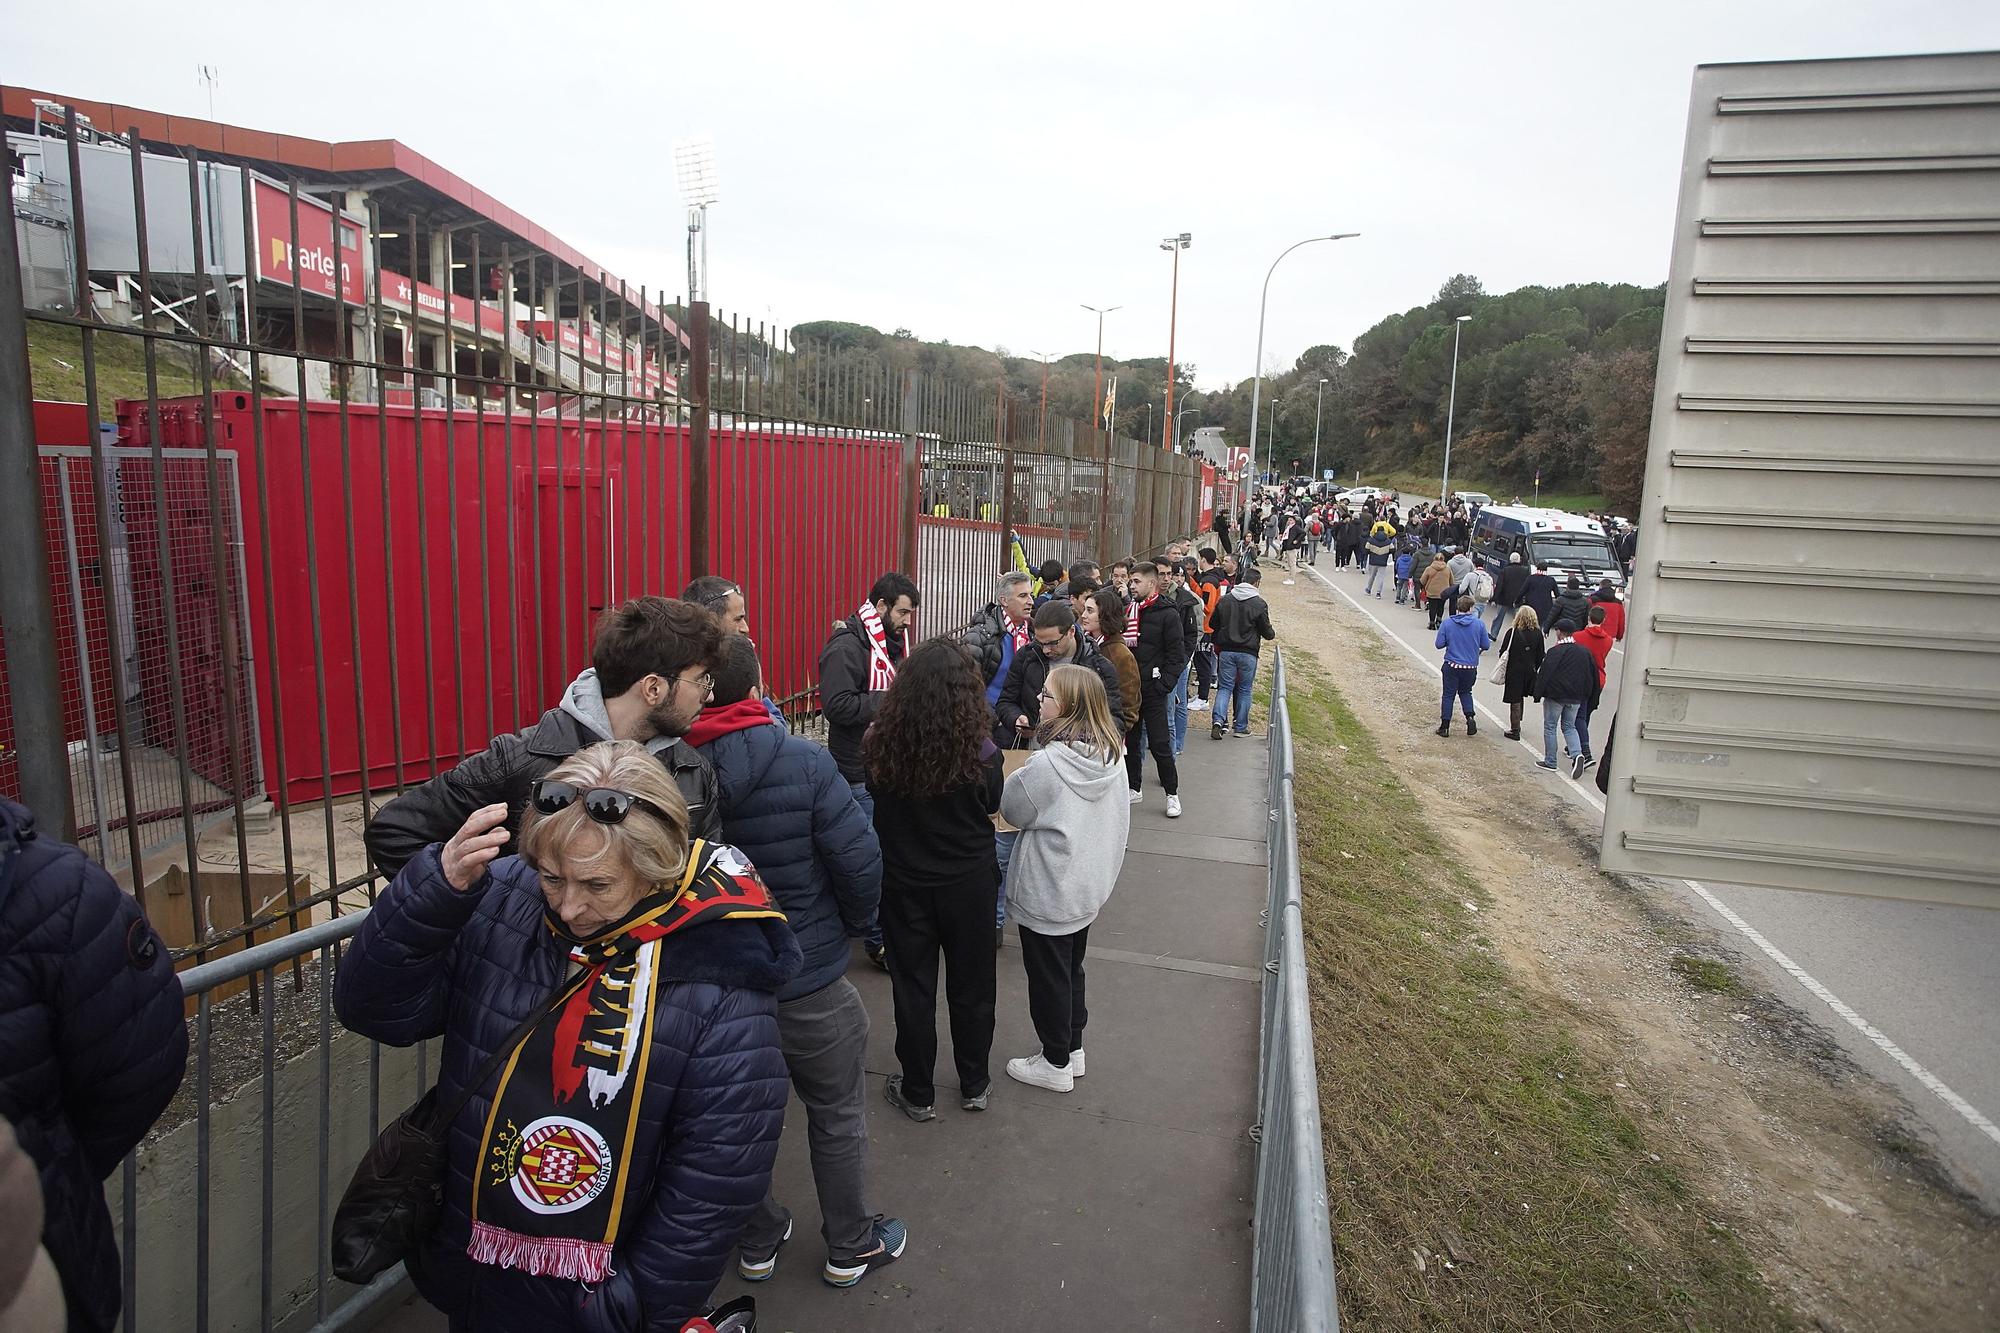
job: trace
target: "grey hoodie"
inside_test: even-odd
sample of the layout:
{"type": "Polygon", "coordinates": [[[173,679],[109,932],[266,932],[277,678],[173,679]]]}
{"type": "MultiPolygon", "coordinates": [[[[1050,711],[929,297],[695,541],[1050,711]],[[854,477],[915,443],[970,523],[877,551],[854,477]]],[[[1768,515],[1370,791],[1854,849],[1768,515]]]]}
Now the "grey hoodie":
{"type": "MultiPolygon", "coordinates": [[[[601,737],[611,738],[614,733],[594,667],[584,669],[565,691],[560,706],[563,712],[575,718],[601,737]]],[[[676,744],[677,737],[659,735],[645,742],[646,751],[658,757],[676,744]]]]}
{"type": "Polygon", "coordinates": [[[1122,866],[1131,815],[1123,759],[1106,764],[1067,742],[1041,749],[1006,780],[1001,803],[1001,815],[1021,831],[1009,865],[1007,893],[1008,913],[1018,924],[1043,935],[1068,935],[1089,927],[1110,896],[1122,866]]]}

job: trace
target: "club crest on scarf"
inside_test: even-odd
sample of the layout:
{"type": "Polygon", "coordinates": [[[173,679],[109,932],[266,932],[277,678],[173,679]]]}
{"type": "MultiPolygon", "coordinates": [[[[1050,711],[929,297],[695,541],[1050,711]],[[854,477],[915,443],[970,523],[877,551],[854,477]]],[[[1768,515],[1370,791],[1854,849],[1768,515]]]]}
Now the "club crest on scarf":
{"type": "Polygon", "coordinates": [[[732,847],[695,842],[680,882],[643,900],[624,922],[587,941],[565,938],[576,971],[563,998],[514,1051],[505,1067],[488,1118],[473,1202],[473,1232],[467,1253],[477,1262],[587,1282],[601,1281],[608,1273],[629,1187],[635,1184],[630,1157],[639,1122],[658,996],[660,941],[681,930],[712,921],[783,917],[754,868],[732,847]]]}

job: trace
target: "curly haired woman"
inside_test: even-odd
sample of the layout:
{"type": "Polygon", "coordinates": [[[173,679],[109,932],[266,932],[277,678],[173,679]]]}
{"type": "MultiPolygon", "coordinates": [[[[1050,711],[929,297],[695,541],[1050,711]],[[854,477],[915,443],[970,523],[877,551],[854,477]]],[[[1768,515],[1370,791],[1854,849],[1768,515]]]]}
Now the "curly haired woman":
{"type": "Polygon", "coordinates": [[[886,1098],[916,1122],[935,1118],[936,994],[940,954],[946,966],[946,991],[962,1110],[983,1111],[989,1094],[988,1062],[994,1027],[996,972],[990,932],[996,914],[999,880],[991,815],[1000,807],[1003,759],[991,739],[993,720],[979,668],[964,648],[942,638],[922,645],[903,662],[862,744],[884,865],[880,911],[892,983],[900,1073],[887,1079],[886,1098]]]}

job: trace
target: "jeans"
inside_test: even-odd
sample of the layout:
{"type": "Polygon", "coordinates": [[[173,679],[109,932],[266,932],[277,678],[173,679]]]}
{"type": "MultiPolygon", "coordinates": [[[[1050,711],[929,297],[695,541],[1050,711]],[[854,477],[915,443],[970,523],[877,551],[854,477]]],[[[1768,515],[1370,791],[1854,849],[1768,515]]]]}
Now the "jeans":
{"type": "Polygon", "coordinates": [[[1489,604],[1494,614],[1489,630],[1490,634],[1497,637],[1501,631],[1503,624],[1513,612],[1515,608],[1503,605],[1495,601],[1489,604]]]}
{"type": "Polygon", "coordinates": [[[1168,715],[1168,694],[1142,686],[1142,707],[1139,719],[1128,732],[1125,739],[1128,785],[1132,791],[1142,790],[1145,753],[1150,749],[1156,764],[1159,781],[1167,795],[1178,793],[1178,777],[1172,741],[1172,730],[1168,715]]]}
{"type": "MultiPolygon", "coordinates": [[[[872,826],[875,805],[871,793],[864,783],[850,782],[850,788],[855,800],[872,826]]],[[[864,945],[871,952],[878,950],[883,946],[883,931],[878,914],[878,918],[864,938],[864,945]]]]}
{"type": "Polygon", "coordinates": [[[1189,699],[1190,669],[1184,669],[1169,697],[1169,720],[1172,737],[1172,750],[1178,757],[1184,750],[1189,718],[1189,699]]]}
{"type": "Polygon", "coordinates": [[[1576,726],[1577,714],[1582,705],[1579,701],[1559,701],[1552,699],[1543,699],[1544,760],[1550,765],[1555,765],[1557,758],[1557,736],[1559,727],[1569,752],[1574,755],[1583,753],[1576,726]]]}
{"type": "Polygon", "coordinates": [[[1469,724],[1475,720],[1475,706],[1473,696],[1473,688],[1478,678],[1478,668],[1457,666],[1446,663],[1442,668],[1442,691],[1441,722],[1448,725],[1452,715],[1452,706],[1455,699],[1462,704],[1463,713],[1469,724]]]}
{"type": "Polygon", "coordinates": [[[1380,597],[1379,586],[1388,568],[1386,565],[1375,564],[1371,562],[1368,567],[1368,572],[1366,582],[1364,586],[1364,595],[1372,594],[1380,597]]]}
{"type": "Polygon", "coordinates": [[[996,829],[994,834],[996,858],[1000,874],[1000,883],[996,913],[996,928],[1003,926],[1006,918],[1006,889],[1008,868],[1019,836],[1018,831],[1000,831],[996,829]]]}
{"type": "Polygon", "coordinates": [[[1083,1049],[1083,1034],[1087,1020],[1084,967],[1088,927],[1070,935],[1050,936],[1025,928],[1021,930],[1021,949],[1027,984],[1030,1014],[1045,1060],[1054,1067],[1067,1068],[1072,1053],[1083,1049]]]}
{"type": "Polygon", "coordinates": [[[945,888],[915,887],[884,877],[880,918],[886,934],[896,1028],[895,1049],[903,1078],[904,1097],[913,1105],[932,1105],[935,1099],[934,1072],[937,1051],[936,1008],[940,956],[945,964],[945,992],[961,1096],[978,1096],[990,1086],[988,1066],[994,1028],[996,976],[990,924],[996,914],[997,874],[981,883],[958,883],[945,888]]]}
{"type": "Polygon", "coordinates": [[[1587,756],[1591,754],[1589,723],[1594,710],[1592,704],[1587,700],[1579,704],[1576,722],[1576,733],[1581,746],[1577,752],[1587,756]]]}
{"type": "Polygon", "coordinates": [[[1398,605],[1406,604],[1410,596],[1409,579],[1405,576],[1396,579],[1395,594],[1395,600],[1398,605]]]}
{"type": "MultiPolygon", "coordinates": [[[[872,1247],[873,1214],[865,1203],[868,1133],[865,1109],[865,1051],[869,1030],[868,1014],[858,991],[844,976],[813,993],[777,1004],[777,1020],[781,1049],[795,1090],[805,1110],[810,1160],[822,1218],[822,1233],[830,1256],[843,1262],[872,1247]]],[[[745,1250],[770,1251],[781,1241],[788,1215],[769,1190],[743,1230],[740,1244],[745,1250]]]]}
{"type": "Polygon", "coordinates": [[[1247,734],[1252,703],[1252,689],[1258,665],[1258,656],[1249,653],[1226,651],[1220,653],[1220,677],[1211,725],[1220,728],[1230,725],[1233,710],[1235,729],[1239,734],[1247,734]]]}

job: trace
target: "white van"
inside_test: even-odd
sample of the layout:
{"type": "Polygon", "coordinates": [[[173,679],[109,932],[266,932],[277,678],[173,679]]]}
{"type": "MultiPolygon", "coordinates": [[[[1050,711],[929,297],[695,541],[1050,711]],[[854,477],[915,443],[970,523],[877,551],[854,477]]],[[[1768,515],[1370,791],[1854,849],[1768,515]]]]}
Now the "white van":
{"type": "Polygon", "coordinates": [[[1473,555],[1481,565],[1496,574],[1507,566],[1510,555],[1518,553],[1524,565],[1543,563],[1559,581],[1576,573],[1586,588],[1595,588],[1607,581],[1622,591],[1625,582],[1623,571],[1602,528],[1596,520],[1558,510],[1523,506],[1490,506],[1480,511],[1471,542],[1473,555]]]}

